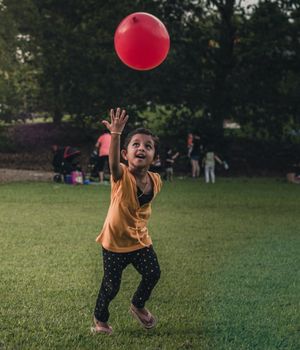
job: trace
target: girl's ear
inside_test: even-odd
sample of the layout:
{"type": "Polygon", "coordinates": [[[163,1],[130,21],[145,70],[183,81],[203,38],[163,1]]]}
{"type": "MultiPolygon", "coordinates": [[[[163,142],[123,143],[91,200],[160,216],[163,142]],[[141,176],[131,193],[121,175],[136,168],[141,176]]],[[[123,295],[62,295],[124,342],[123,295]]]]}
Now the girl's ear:
{"type": "Polygon", "coordinates": [[[127,151],[124,149],[121,150],[121,155],[124,160],[127,160],[127,151]]]}

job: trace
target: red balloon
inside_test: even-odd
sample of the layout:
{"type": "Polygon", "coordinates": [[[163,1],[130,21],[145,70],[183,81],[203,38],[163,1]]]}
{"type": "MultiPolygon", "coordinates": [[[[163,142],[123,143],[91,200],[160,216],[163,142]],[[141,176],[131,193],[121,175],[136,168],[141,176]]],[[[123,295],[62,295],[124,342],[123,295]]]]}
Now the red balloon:
{"type": "Polygon", "coordinates": [[[163,62],[167,56],[170,46],[170,38],[167,30],[163,23],[157,18],[151,14],[140,12],[136,12],[123,19],[117,28],[115,33],[114,40],[115,49],[118,56],[123,63],[132,68],[138,70],[149,70],[155,68],[163,62]]]}

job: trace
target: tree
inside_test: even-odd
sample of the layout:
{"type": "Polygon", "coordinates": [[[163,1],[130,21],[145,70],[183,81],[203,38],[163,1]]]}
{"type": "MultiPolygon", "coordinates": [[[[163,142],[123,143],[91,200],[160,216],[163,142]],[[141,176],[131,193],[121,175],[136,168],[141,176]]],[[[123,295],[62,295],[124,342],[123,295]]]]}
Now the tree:
{"type": "Polygon", "coordinates": [[[2,1],[0,8],[0,117],[9,122],[13,120],[24,118],[37,109],[37,89],[38,91],[37,77],[38,71],[33,65],[32,56],[30,50],[30,41],[28,35],[22,35],[21,18],[26,17],[26,11],[28,3],[27,0],[20,3],[16,0],[2,1]]]}
{"type": "MultiPolygon", "coordinates": [[[[299,53],[299,6],[296,0],[261,1],[252,12],[246,15],[238,2],[234,0],[157,0],[147,1],[85,0],[21,0],[5,0],[6,12],[0,27],[0,47],[4,45],[8,57],[7,68],[0,78],[0,90],[8,92],[2,94],[2,105],[10,106],[9,114],[25,111],[41,110],[49,112],[56,123],[60,122],[63,115],[68,114],[81,125],[101,119],[112,105],[128,108],[132,125],[141,120],[140,113],[146,109],[167,114],[174,123],[173,132],[186,132],[199,128],[221,140],[223,136],[223,120],[232,117],[252,130],[257,130],[262,134],[279,135],[289,127],[295,129],[298,112],[299,63],[296,58],[299,53]],[[130,69],[120,61],[114,51],[113,40],[116,27],[125,16],[137,10],[153,13],[166,24],[171,38],[171,49],[165,62],[155,70],[141,72],[130,69]],[[21,51],[21,59],[17,60],[15,53],[21,51]]],[[[165,130],[170,133],[170,122],[166,122],[165,130]]],[[[4,66],[5,57],[0,56],[0,65],[4,66]]]]}
{"type": "Polygon", "coordinates": [[[54,117],[54,122],[59,122],[64,113],[70,114],[79,121],[98,118],[99,113],[105,113],[108,108],[115,105],[127,106],[131,112],[144,109],[148,102],[167,104],[186,104],[195,105],[194,101],[199,100],[199,90],[193,88],[201,69],[198,49],[203,46],[204,40],[198,40],[196,50],[194,39],[197,35],[196,31],[198,27],[196,23],[203,12],[199,4],[194,4],[187,0],[159,1],[150,1],[146,3],[141,1],[101,1],[97,0],[79,1],[67,1],[61,2],[54,0],[43,1],[39,0],[32,0],[36,14],[35,19],[29,23],[27,30],[36,49],[34,55],[41,68],[40,82],[44,109],[49,110],[54,117]],[[143,11],[152,13],[162,19],[166,24],[170,32],[172,40],[172,48],[167,61],[155,70],[143,72],[134,71],[121,63],[114,52],[113,41],[114,32],[119,22],[128,14],[135,11],[143,11]],[[191,61],[189,65],[185,63],[191,61]],[[175,70],[178,74],[174,75],[175,70]]]}
{"type": "Polygon", "coordinates": [[[236,14],[237,8],[235,0],[209,0],[207,3],[209,7],[209,17],[213,25],[211,33],[212,37],[210,43],[210,50],[208,58],[207,70],[208,74],[206,83],[209,87],[206,103],[206,119],[212,124],[211,133],[214,134],[216,139],[222,140],[223,136],[223,122],[231,116],[233,107],[232,102],[231,87],[232,83],[231,76],[235,68],[236,60],[234,48],[236,37],[237,26],[236,19],[236,14]]]}
{"type": "Polygon", "coordinates": [[[16,27],[13,19],[11,15],[8,11],[5,3],[1,1],[0,4],[0,113],[1,119],[7,119],[10,108],[11,103],[13,99],[13,84],[11,78],[12,73],[16,64],[15,51],[15,43],[16,27]]]}
{"type": "Polygon", "coordinates": [[[282,139],[288,130],[294,123],[299,103],[295,96],[299,79],[294,80],[294,74],[299,67],[296,54],[297,40],[293,26],[290,22],[288,13],[282,10],[279,3],[268,1],[258,3],[251,17],[240,30],[240,41],[237,47],[237,55],[238,61],[237,68],[234,73],[234,94],[235,118],[244,126],[250,130],[253,137],[267,138],[277,140],[282,139]]]}

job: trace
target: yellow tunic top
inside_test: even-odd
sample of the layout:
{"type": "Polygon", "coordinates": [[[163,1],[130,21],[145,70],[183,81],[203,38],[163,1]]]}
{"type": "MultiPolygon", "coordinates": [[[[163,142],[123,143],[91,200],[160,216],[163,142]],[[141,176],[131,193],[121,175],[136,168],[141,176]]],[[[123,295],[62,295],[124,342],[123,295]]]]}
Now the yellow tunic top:
{"type": "MultiPolygon", "coordinates": [[[[113,252],[124,253],[134,251],[151,245],[152,241],[149,235],[147,225],[148,220],[151,214],[151,202],[145,204],[140,206],[137,196],[137,187],[135,178],[129,171],[127,166],[121,164],[123,171],[122,178],[115,182],[111,178],[111,200],[107,215],[102,230],[96,239],[105,249],[113,252]]],[[[161,188],[162,182],[159,174],[148,171],[148,173],[153,184],[153,200],[161,188]]]]}

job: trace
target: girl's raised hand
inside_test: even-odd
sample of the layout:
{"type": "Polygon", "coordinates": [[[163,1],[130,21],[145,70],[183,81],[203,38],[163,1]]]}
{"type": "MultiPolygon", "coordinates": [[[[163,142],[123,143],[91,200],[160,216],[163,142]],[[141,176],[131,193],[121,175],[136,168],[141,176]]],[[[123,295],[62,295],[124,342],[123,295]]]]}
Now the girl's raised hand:
{"type": "Polygon", "coordinates": [[[115,109],[117,110],[111,109],[110,112],[111,122],[109,123],[108,121],[104,120],[102,122],[107,128],[111,133],[122,133],[123,130],[129,117],[126,113],[126,110],[123,109],[122,112],[120,108],[115,109]]]}

